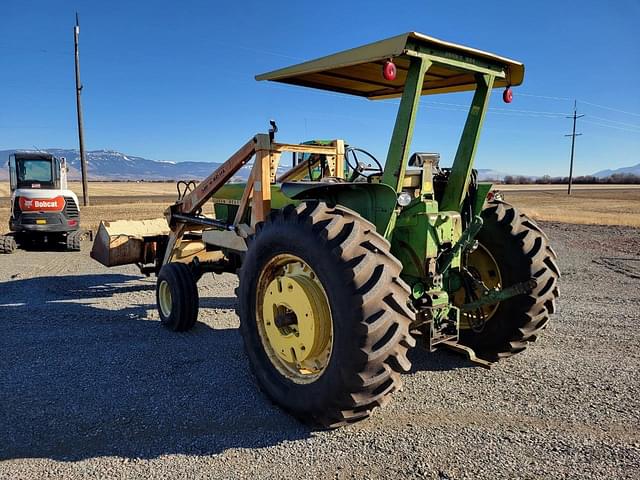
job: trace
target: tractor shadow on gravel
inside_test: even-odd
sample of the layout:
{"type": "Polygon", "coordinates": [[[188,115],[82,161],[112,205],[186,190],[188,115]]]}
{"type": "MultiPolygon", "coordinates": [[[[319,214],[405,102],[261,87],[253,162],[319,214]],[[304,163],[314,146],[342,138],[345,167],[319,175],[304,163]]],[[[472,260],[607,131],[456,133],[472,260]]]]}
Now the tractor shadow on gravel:
{"type": "Polygon", "coordinates": [[[30,252],[66,252],[67,250],[66,244],[61,241],[60,242],[50,241],[22,241],[17,244],[19,250],[30,252]]]}
{"type": "MultiPolygon", "coordinates": [[[[0,460],[20,458],[49,458],[66,462],[102,456],[117,456],[127,458],[153,458],[169,454],[211,455],[233,448],[260,448],[310,436],[312,431],[270,404],[254,385],[245,357],[240,336],[236,328],[213,328],[200,322],[189,333],[177,334],[160,327],[155,311],[154,280],[123,274],[79,275],[17,279],[0,283],[0,447],[0,460]]],[[[235,298],[203,299],[203,307],[229,309],[235,305],[235,298]]]]}
{"type": "Polygon", "coordinates": [[[408,353],[408,357],[412,364],[412,366],[410,374],[419,371],[431,371],[435,372],[442,371],[447,371],[470,368],[481,368],[480,366],[471,362],[463,355],[443,347],[435,352],[431,353],[421,343],[421,339],[417,338],[417,346],[408,353]]]}

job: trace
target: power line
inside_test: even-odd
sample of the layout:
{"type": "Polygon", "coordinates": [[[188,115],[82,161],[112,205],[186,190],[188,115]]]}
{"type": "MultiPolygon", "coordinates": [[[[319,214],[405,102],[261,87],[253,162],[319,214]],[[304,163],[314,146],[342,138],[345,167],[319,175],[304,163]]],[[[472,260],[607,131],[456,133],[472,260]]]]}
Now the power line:
{"type": "MultiPolygon", "coordinates": [[[[232,45],[236,48],[247,51],[300,61],[305,60],[302,58],[268,50],[258,49],[246,46],[232,45]]],[[[631,112],[582,100],[580,100],[581,103],[592,106],[624,114],[640,117],[640,113],[631,112]]],[[[550,100],[571,101],[571,98],[565,97],[546,95],[542,95],[518,92],[518,96],[537,98],[550,100]]],[[[521,110],[522,113],[530,113],[536,115],[555,115],[562,116],[566,114],[558,112],[542,112],[521,110]]],[[[40,48],[42,49],[31,49],[31,51],[37,51],[40,53],[52,53],[60,55],[67,55],[67,53],[60,52],[48,49],[40,48]]],[[[495,107],[489,107],[489,110],[508,110],[511,112],[518,112],[518,110],[502,109],[495,107]]],[[[219,45],[231,45],[220,42],[213,42],[219,45]]],[[[453,106],[461,106],[467,108],[463,105],[449,104],[453,106]]],[[[611,121],[615,123],[619,122],[611,121]]]]}
{"type": "Polygon", "coordinates": [[[553,115],[542,113],[538,114],[528,113],[524,113],[504,111],[497,111],[493,110],[486,113],[496,114],[498,115],[517,116],[522,117],[539,118],[556,119],[560,119],[567,114],[559,115],[553,115]]]}
{"type": "MultiPolygon", "coordinates": [[[[583,104],[616,112],[629,115],[640,117],[640,113],[632,112],[612,107],[591,102],[583,100],[578,100],[583,104]]],[[[538,98],[552,100],[570,101],[572,99],[565,97],[552,96],[544,95],[530,94],[519,92],[518,93],[519,96],[538,98]]]]}
{"type": "Polygon", "coordinates": [[[593,115],[590,115],[590,118],[593,118],[604,121],[621,125],[640,129],[640,125],[636,124],[626,123],[628,122],[622,122],[605,118],[593,115]]]}
{"type": "Polygon", "coordinates": [[[610,125],[594,122],[592,122],[588,120],[584,120],[583,122],[593,125],[603,127],[614,129],[622,131],[637,133],[640,133],[640,130],[636,130],[629,128],[619,127],[614,125],[610,125]]]}
{"type": "MultiPolygon", "coordinates": [[[[488,113],[511,116],[537,118],[558,119],[564,116],[566,117],[566,113],[545,111],[509,109],[494,107],[489,107],[488,113]]],[[[469,105],[446,102],[440,102],[432,100],[421,100],[420,104],[432,109],[447,111],[464,113],[468,112],[469,105]]],[[[309,92],[318,95],[327,96],[357,101],[362,99],[344,94],[332,92],[311,89],[309,92]]],[[[616,125],[610,125],[583,120],[592,125],[620,130],[635,133],[639,131],[629,128],[623,128],[616,125]]],[[[300,91],[296,87],[284,84],[268,83],[265,86],[275,89],[290,91],[300,91]]],[[[399,102],[397,99],[378,100],[374,104],[397,106],[399,102]]],[[[606,121],[620,123],[633,127],[637,127],[634,125],[594,116],[589,117],[596,118],[606,121]]],[[[565,97],[544,97],[547,98],[563,100],[565,97]]],[[[526,95],[529,96],[542,97],[538,95],[526,95]]]]}
{"type": "Polygon", "coordinates": [[[565,97],[550,96],[542,95],[529,94],[520,92],[518,92],[518,95],[521,96],[537,98],[553,100],[571,101],[572,99],[565,97]]]}
{"type": "MultiPolygon", "coordinates": [[[[516,110],[494,107],[489,107],[489,113],[502,115],[539,118],[560,118],[566,116],[566,113],[529,110],[516,110]]],[[[448,111],[466,113],[471,106],[462,104],[435,101],[431,100],[421,100],[420,104],[433,109],[448,111]]],[[[356,101],[360,101],[362,99],[346,94],[311,89],[306,93],[312,93],[316,95],[328,96],[356,101]]],[[[297,87],[284,84],[279,84],[267,83],[266,86],[276,89],[290,91],[299,91],[297,87]]],[[[376,100],[374,104],[398,106],[399,100],[395,99],[376,100]]]]}
{"type": "Polygon", "coordinates": [[[597,104],[590,102],[582,100],[581,99],[581,103],[608,110],[614,111],[616,112],[634,116],[640,117],[640,113],[636,113],[622,110],[615,108],[597,104]]]}
{"type": "MultiPolygon", "coordinates": [[[[496,111],[503,111],[511,113],[527,113],[539,115],[558,116],[565,116],[568,114],[565,112],[554,112],[531,110],[527,110],[507,108],[493,107],[488,107],[489,110],[496,111]]],[[[469,106],[467,105],[453,103],[441,102],[430,100],[429,101],[425,101],[427,105],[430,104],[434,104],[452,106],[462,107],[468,110],[469,106]]]]}

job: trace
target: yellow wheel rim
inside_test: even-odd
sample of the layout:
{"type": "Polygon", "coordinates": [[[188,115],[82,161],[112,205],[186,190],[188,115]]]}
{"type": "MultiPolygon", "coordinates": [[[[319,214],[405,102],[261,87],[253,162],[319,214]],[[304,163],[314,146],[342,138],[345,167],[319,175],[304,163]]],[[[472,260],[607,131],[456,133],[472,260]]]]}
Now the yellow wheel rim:
{"type": "MultiPolygon", "coordinates": [[[[467,256],[467,261],[463,265],[475,280],[472,291],[476,298],[481,298],[484,292],[483,285],[492,290],[497,288],[502,290],[502,280],[499,267],[495,259],[487,249],[479,243],[477,248],[467,256]]],[[[498,309],[500,302],[492,304],[485,305],[473,311],[462,312],[460,318],[460,328],[465,329],[471,329],[482,328],[486,322],[490,320],[498,309]]],[[[463,285],[454,295],[454,304],[459,306],[470,301],[466,296],[467,292],[463,285]]]]}
{"type": "Polygon", "coordinates": [[[330,360],[333,343],[333,326],[329,302],[325,291],[316,274],[307,263],[297,256],[288,254],[281,254],[272,258],[265,266],[260,274],[256,296],[256,318],[258,330],[265,350],[272,364],[285,376],[296,383],[311,383],[322,375],[330,360]]]}
{"type": "Polygon", "coordinates": [[[169,317],[171,313],[172,307],[172,297],[170,288],[168,283],[166,280],[162,280],[158,288],[158,296],[160,309],[162,313],[165,317],[169,317]]]}

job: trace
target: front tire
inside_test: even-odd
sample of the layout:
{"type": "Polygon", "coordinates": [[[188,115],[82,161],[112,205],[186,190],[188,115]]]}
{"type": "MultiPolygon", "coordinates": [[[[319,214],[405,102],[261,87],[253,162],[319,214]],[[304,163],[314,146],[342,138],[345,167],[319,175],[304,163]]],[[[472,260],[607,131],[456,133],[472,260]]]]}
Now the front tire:
{"type": "Polygon", "coordinates": [[[493,305],[487,305],[475,312],[463,313],[461,317],[460,343],[472,348],[480,358],[492,361],[511,356],[524,350],[529,342],[535,341],[548,322],[551,314],[555,313],[555,302],[558,296],[557,282],[560,276],[556,255],[549,245],[547,237],[535,222],[505,202],[493,201],[482,212],[483,226],[476,238],[480,244],[477,250],[471,253],[468,262],[468,270],[473,270],[473,276],[490,288],[506,288],[535,278],[536,287],[527,294],[517,295],[493,305]]]}
{"type": "Polygon", "coordinates": [[[272,212],[267,220],[256,228],[239,273],[238,306],[240,328],[250,365],[260,387],[272,401],[305,423],[327,427],[336,427],[369,417],[374,408],[386,403],[391,393],[400,387],[400,373],[408,371],[411,365],[405,354],[415,343],[408,330],[415,316],[407,306],[409,288],[400,278],[401,264],[391,255],[389,243],[375,231],[375,227],[354,212],[340,206],[332,208],[323,203],[313,202],[272,212]]]}
{"type": "Polygon", "coordinates": [[[173,331],[180,332],[187,331],[193,327],[197,319],[199,307],[199,299],[197,286],[190,268],[186,263],[170,263],[163,266],[158,275],[156,289],[156,301],[161,322],[163,326],[173,331]]]}
{"type": "Polygon", "coordinates": [[[17,245],[16,241],[14,237],[10,235],[2,235],[0,238],[0,254],[9,254],[13,253],[16,249],[17,245]]]}

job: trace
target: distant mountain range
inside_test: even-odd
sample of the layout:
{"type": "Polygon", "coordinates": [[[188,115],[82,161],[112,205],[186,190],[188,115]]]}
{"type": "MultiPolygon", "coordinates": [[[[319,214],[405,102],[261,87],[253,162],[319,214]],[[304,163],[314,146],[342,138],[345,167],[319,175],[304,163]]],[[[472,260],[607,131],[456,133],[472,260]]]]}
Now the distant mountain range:
{"type": "MultiPolygon", "coordinates": [[[[218,167],[221,163],[188,161],[184,162],[158,161],[110,150],[97,150],[87,152],[89,180],[198,180],[206,177],[218,167]]],[[[45,151],[59,157],[66,157],[69,167],[69,179],[79,181],[81,172],[79,151],[72,149],[46,149],[45,151]]],[[[515,174],[502,172],[490,169],[478,169],[479,180],[503,180],[505,176],[515,174]]],[[[640,175],[640,163],[634,166],[596,172],[593,176],[600,177],[605,177],[615,173],[632,173],[640,175]]],[[[8,180],[8,170],[6,166],[9,156],[14,150],[2,150],[0,154],[0,180],[8,180]]],[[[246,166],[241,168],[237,174],[232,180],[239,181],[246,180],[250,172],[251,166],[246,166]]],[[[286,171],[288,164],[279,168],[279,172],[286,171]]]]}
{"type": "MultiPolygon", "coordinates": [[[[203,179],[216,169],[221,163],[209,162],[196,162],[192,161],[182,162],[158,161],[110,150],[98,150],[87,152],[89,180],[172,180],[203,179]]],[[[78,181],[81,177],[80,155],[78,150],[70,149],[46,149],[44,151],[59,157],[66,157],[69,168],[69,179],[78,181]]],[[[479,180],[500,180],[510,174],[488,169],[478,169],[479,180]]],[[[5,180],[9,177],[6,165],[9,157],[15,150],[0,151],[0,178],[5,180]]],[[[248,177],[251,166],[245,166],[236,174],[235,180],[244,180],[248,177]]],[[[285,165],[278,170],[284,171],[289,167],[285,165]]]]}
{"type": "Polygon", "coordinates": [[[615,169],[607,169],[599,171],[593,174],[594,177],[602,178],[610,176],[614,174],[632,174],[640,176],[640,163],[632,166],[615,169]]]}
{"type": "MultiPolygon", "coordinates": [[[[87,151],[88,176],[90,180],[158,180],[201,179],[206,177],[221,164],[212,162],[175,162],[151,160],[136,156],[127,155],[116,151],[106,150],[87,151]]],[[[66,157],[69,168],[69,178],[73,180],[81,179],[80,155],[78,150],[68,149],[46,149],[45,151],[59,157],[66,157]]],[[[9,176],[6,164],[10,154],[16,150],[5,150],[0,152],[0,179],[5,179],[9,176]]],[[[247,178],[250,169],[246,167],[238,173],[240,177],[247,178]]]]}

